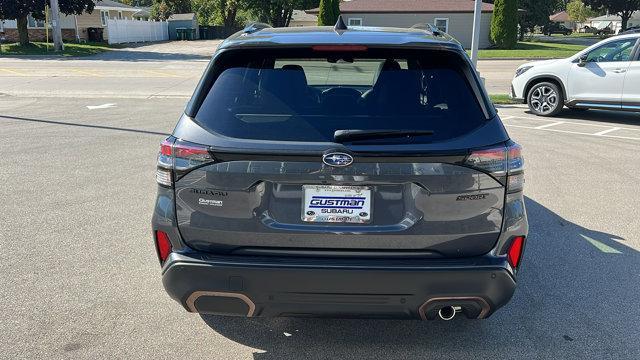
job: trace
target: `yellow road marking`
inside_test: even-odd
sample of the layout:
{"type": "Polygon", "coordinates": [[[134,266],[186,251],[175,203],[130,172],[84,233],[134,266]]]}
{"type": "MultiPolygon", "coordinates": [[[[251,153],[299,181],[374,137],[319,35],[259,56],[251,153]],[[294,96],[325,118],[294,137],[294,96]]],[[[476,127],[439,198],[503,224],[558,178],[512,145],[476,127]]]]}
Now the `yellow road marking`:
{"type": "Polygon", "coordinates": [[[28,74],[24,73],[14,70],[10,69],[0,68],[0,70],[7,72],[11,74],[22,76],[28,76],[26,75],[28,74]]]}
{"type": "Polygon", "coordinates": [[[94,77],[103,77],[103,75],[96,73],[88,71],[77,69],[70,69],[73,71],[77,73],[94,77]]]}
{"type": "Polygon", "coordinates": [[[162,72],[161,71],[149,70],[143,70],[143,72],[150,74],[159,75],[163,77],[179,77],[179,76],[174,74],[162,72]]]}

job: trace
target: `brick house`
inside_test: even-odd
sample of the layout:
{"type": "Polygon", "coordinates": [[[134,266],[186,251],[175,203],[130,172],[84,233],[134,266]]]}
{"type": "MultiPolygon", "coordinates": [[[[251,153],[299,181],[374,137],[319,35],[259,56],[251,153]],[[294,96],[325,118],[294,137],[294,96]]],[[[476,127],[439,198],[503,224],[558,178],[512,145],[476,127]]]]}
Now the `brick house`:
{"type": "MultiPolygon", "coordinates": [[[[74,41],[78,39],[88,40],[88,28],[100,28],[104,29],[103,36],[106,41],[108,39],[107,24],[107,19],[122,19],[135,20],[143,18],[140,14],[143,13],[143,9],[130,6],[111,0],[101,0],[96,2],[95,8],[92,13],[84,13],[80,15],[67,15],[61,14],[60,18],[62,31],[62,36],[65,41],[74,41]]],[[[45,22],[28,16],[28,27],[29,39],[32,41],[45,41],[45,22]]],[[[18,41],[17,23],[16,20],[6,20],[0,20],[0,34],[3,32],[7,42],[14,42],[18,41]]],[[[49,38],[52,36],[50,31],[49,38]]]]}

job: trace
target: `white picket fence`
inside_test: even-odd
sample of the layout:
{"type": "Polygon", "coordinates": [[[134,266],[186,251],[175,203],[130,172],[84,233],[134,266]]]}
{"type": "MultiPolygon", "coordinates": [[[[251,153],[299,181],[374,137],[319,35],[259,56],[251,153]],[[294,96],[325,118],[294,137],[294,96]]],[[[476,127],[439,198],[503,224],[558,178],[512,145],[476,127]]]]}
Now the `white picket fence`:
{"type": "Polygon", "coordinates": [[[107,22],[108,43],[112,44],[138,42],[148,42],[169,40],[168,23],[165,21],[145,21],[131,20],[109,19],[107,22]]]}

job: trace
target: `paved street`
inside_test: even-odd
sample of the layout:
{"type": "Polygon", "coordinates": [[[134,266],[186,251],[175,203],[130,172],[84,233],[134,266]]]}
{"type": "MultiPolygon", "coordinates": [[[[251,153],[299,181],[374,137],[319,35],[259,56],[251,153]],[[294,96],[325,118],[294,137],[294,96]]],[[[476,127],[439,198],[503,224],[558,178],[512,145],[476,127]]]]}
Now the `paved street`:
{"type": "MultiPolygon", "coordinates": [[[[79,60],[59,59],[33,59],[29,60],[0,57],[0,93],[21,96],[92,98],[102,97],[121,98],[185,98],[190,96],[219,41],[218,40],[191,42],[183,45],[178,42],[144,45],[134,48],[121,49],[79,60]]],[[[484,60],[479,62],[479,70],[484,78],[489,92],[505,94],[509,93],[510,83],[516,68],[526,60],[484,60]]]]}
{"type": "MultiPolygon", "coordinates": [[[[148,52],[144,49],[103,55],[97,60],[28,60],[0,59],[0,243],[1,358],[115,358],[262,359],[516,359],[640,359],[640,309],[637,305],[640,286],[640,210],[635,196],[640,178],[640,114],[566,111],[559,118],[545,119],[533,116],[520,106],[502,107],[499,112],[511,136],[524,147],[526,159],[526,193],[531,230],[518,288],[512,302],[487,320],[420,321],[226,318],[188,314],[164,293],[149,229],[156,186],[154,176],[159,142],[170,133],[207,60],[208,47],[196,42],[186,56],[172,44],[160,44],[148,52]]],[[[488,86],[498,88],[513,72],[515,62],[498,64],[483,62],[488,86]]]]}

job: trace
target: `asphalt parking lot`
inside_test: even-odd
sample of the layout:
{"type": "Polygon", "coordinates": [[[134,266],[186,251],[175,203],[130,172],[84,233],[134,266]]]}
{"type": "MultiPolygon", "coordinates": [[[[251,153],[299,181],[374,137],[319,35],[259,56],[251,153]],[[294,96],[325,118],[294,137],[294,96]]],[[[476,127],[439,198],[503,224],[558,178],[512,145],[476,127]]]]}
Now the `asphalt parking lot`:
{"type": "Polygon", "coordinates": [[[161,55],[153,54],[80,61],[0,59],[0,210],[0,322],[2,330],[0,358],[142,358],[287,359],[455,359],[462,358],[485,359],[640,359],[640,307],[640,208],[635,196],[640,178],[640,114],[593,111],[564,113],[553,119],[537,118],[518,105],[498,109],[511,136],[524,147],[526,162],[526,195],[531,229],[518,289],[511,303],[487,320],[417,321],[297,319],[252,319],[194,315],[187,313],[164,293],[149,228],[156,186],[154,176],[159,142],[170,133],[207,58],[197,53],[184,60],[163,48],[161,55]],[[60,68],[61,74],[36,73],[44,68],[60,68]],[[66,75],[70,68],[80,69],[76,76],[66,75]],[[93,68],[94,75],[81,73],[93,68]]]}

